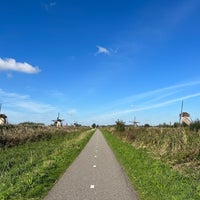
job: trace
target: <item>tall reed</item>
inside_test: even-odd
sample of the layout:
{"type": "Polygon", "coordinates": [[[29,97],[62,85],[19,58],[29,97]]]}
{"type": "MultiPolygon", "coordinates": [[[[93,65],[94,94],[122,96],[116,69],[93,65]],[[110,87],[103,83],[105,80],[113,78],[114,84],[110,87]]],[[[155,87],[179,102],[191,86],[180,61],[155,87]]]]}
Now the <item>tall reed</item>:
{"type": "Polygon", "coordinates": [[[149,154],[153,157],[169,164],[173,168],[182,172],[187,176],[194,176],[195,178],[200,180],[200,130],[196,131],[191,130],[187,127],[176,127],[178,128],[170,127],[166,128],[160,127],[126,127],[126,130],[123,132],[114,131],[112,130],[112,134],[116,135],[127,142],[131,143],[136,149],[141,148],[146,149],[149,154]]]}

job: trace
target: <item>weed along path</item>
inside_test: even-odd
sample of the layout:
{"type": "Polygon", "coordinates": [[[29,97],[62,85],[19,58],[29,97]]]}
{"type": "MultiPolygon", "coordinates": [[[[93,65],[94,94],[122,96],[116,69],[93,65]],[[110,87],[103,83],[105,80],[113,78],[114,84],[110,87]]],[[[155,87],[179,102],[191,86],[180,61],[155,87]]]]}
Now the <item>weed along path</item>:
{"type": "Polygon", "coordinates": [[[61,178],[43,200],[137,200],[137,197],[129,181],[124,173],[121,168],[112,151],[105,140],[101,132],[97,129],[95,133],[90,140],[84,149],[77,158],[67,170],[61,178]]]}

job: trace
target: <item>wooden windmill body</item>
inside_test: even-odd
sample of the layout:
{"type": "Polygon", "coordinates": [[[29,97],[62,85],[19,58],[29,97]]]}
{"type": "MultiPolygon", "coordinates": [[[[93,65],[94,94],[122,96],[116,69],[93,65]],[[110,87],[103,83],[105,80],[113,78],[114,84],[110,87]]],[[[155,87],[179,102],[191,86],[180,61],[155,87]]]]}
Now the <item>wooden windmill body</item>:
{"type": "Polygon", "coordinates": [[[192,120],[191,121],[190,114],[186,112],[183,112],[183,102],[182,100],[181,109],[181,113],[179,115],[179,124],[183,124],[184,123],[188,125],[189,126],[190,125],[192,120]]]}
{"type": "Polygon", "coordinates": [[[136,121],[136,117],[134,117],[134,121],[132,122],[134,127],[138,127],[138,123],[141,123],[136,121]]]}
{"type": "Polygon", "coordinates": [[[58,116],[56,120],[51,120],[53,121],[55,126],[58,127],[62,127],[62,121],[64,121],[64,119],[60,119],[59,115],[61,114],[59,113],[58,112],[58,116]]]}
{"type": "Polygon", "coordinates": [[[0,104],[0,125],[6,125],[7,123],[7,116],[5,114],[1,114],[1,110],[2,104],[0,104]]]}

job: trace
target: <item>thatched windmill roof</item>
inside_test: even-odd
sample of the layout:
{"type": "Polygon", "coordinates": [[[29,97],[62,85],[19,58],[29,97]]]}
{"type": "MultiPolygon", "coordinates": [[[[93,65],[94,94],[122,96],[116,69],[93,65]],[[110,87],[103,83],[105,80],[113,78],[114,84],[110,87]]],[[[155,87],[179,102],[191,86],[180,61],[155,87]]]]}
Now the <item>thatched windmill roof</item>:
{"type": "Polygon", "coordinates": [[[180,115],[181,122],[183,123],[183,122],[189,126],[191,123],[190,114],[186,112],[182,112],[180,115]]]}
{"type": "Polygon", "coordinates": [[[0,118],[2,118],[6,119],[8,117],[4,114],[0,114],[0,118]]]}
{"type": "Polygon", "coordinates": [[[186,112],[182,112],[180,115],[182,116],[180,117],[190,117],[190,114],[186,112]]]}

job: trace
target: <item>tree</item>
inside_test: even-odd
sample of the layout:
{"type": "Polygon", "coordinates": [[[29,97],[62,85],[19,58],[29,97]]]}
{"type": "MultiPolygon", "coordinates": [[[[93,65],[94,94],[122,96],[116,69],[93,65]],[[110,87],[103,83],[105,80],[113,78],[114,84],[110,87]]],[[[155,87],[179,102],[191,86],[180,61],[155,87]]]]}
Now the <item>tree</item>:
{"type": "Polygon", "coordinates": [[[117,120],[116,123],[115,127],[117,131],[121,131],[119,132],[125,131],[125,122],[124,122],[121,120],[117,120]]]}
{"type": "Polygon", "coordinates": [[[148,124],[144,124],[144,127],[150,127],[150,125],[148,124]]]}
{"type": "Polygon", "coordinates": [[[74,124],[75,127],[79,127],[83,125],[77,123],[76,121],[74,124]]]}
{"type": "Polygon", "coordinates": [[[196,131],[200,130],[200,120],[198,119],[197,119],[191,123],[190,126],[190,130],[196,131]]]}
{"type": "Polygon", "coordinates": [[[92,125],[92,128],[96,128],[96,124],[94,122],[92,125]]]}

